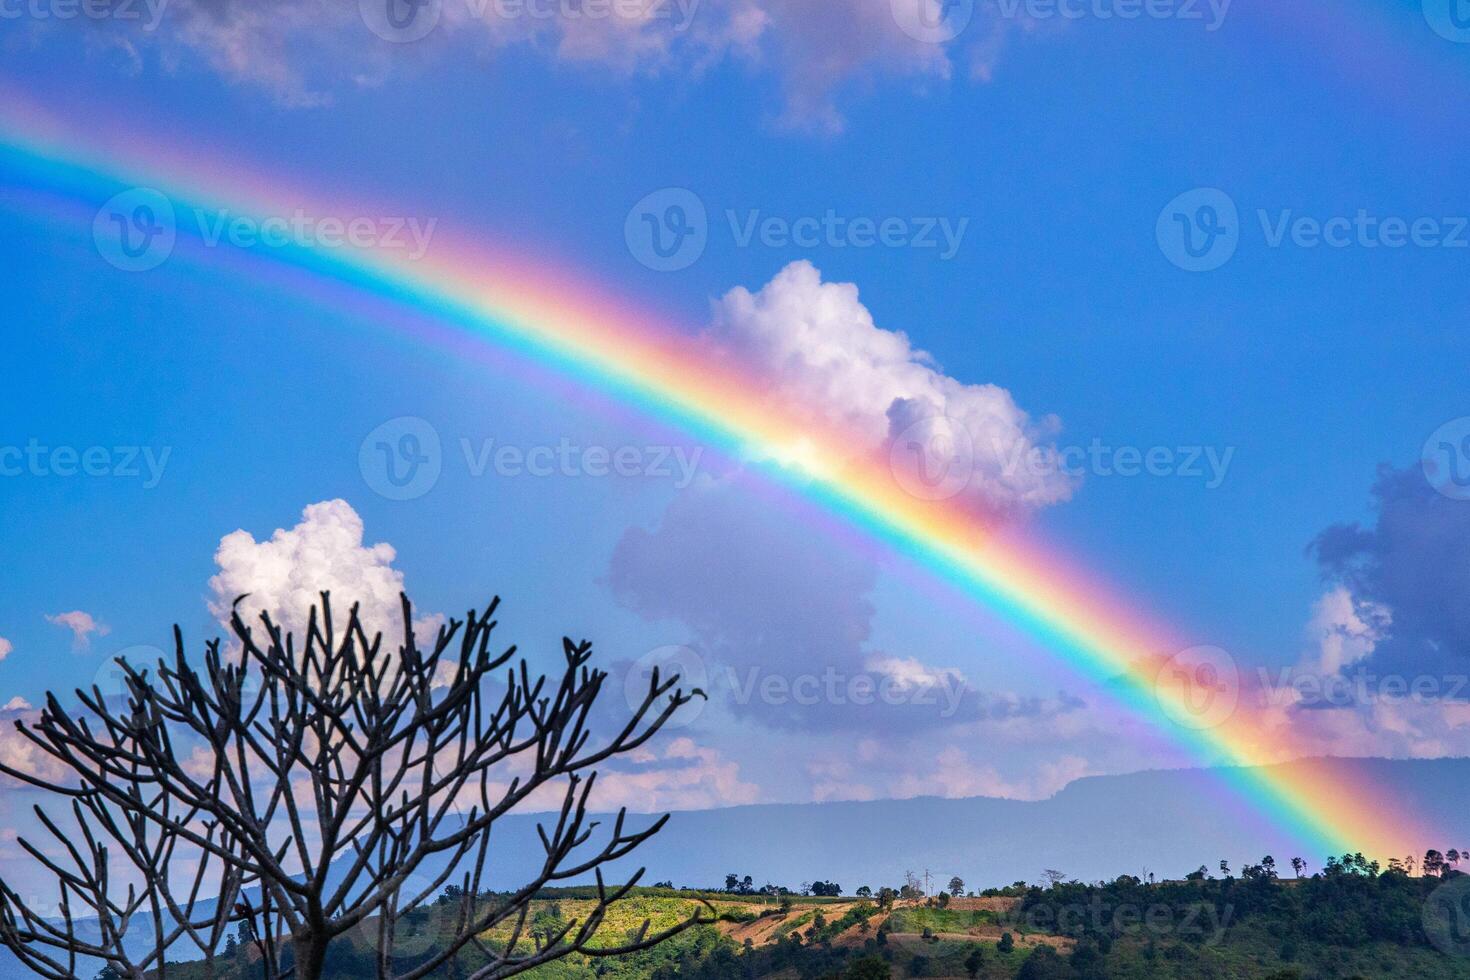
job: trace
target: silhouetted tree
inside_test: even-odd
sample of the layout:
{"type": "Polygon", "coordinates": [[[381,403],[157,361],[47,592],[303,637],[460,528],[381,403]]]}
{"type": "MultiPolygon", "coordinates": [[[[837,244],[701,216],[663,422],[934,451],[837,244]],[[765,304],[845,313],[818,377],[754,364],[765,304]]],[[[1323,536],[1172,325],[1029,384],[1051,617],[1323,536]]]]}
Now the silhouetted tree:
{"type": "Polygon", "coordinates": [[[52,844],[20,843],[57,881],[59,914],[37,908],[0,880],[0,941],[30,969],[52,980],[75,978],[79,958],[90,956],[131,980],[158,973],[164,957],[192,947],[210,973],[232,924],[239,923],[263,980],[318,980],[330,943],[352,932],[370,937],[379,978],[419,980],[473,948],[480,964],[465,980],[505,977],[575,952],[599,957],[646,948],[701,920],[699,914],[657,933],[644,926],[609,947],[593,942],[610,906],[625,896],[643,871],[610,888],[600,867],[629,854],[661,828],[667,817],[630,831],[620,810],[602,843],[587,847],[599,825],[586,813],[598,763],[639,749],[692,696],[655,671],[629,721],[595,744],[589,722],[607,674],[590,666],[591,644],[564,640],[561,677],[534,676],[512,647],[492,653],[490,642],[498,600],[440,626],[427,651],[419,648],[408,598],[401,599],[402,634],[393,654],[363,626],[356,605],[342,625],[324,592],[301,638],[283,630],[266,611],[249,627],[234,604],[231,647],[211,640],[198,667],[187,657],[181,631],[175,626],[175,653],[151,668],[118,660],[126,694],[120,699],[82,690],[76,718],[50,693],[37,723],[16,725],[38,752],[69,773],[56,781],[0,763],[1,772],[70,801],[69,821],[37,809],[52,844]],[[539,830],[544,855],[530,880],[510,893],[490,895],[483,886],[492,824],[534,795],[559,792],[563,802],[539,830]],[[598,898],[589,913],[526,938],[531,896],[550,883],[594,874],[598,898]],[[401,932],[427,929],[426,905],[458,875],[457,900],[438,909],[431,943],[409,959],[400,954],[401,932]],[[140,923],[150,934],[142,948],[126,934],[140,923]]]}

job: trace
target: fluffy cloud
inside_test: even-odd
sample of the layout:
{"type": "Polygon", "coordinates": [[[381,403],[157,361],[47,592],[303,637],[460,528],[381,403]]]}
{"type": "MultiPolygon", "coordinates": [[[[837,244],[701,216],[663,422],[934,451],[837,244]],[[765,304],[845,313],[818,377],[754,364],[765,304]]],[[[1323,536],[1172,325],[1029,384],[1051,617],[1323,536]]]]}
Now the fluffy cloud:
{"type": "Polygon", "coordinates": [[[614,760],[600,771],[595,794],[597,808],[610,810],[623,807],[636,812],[703,809],[752,803],[760,800],[758,787],[741,779],[737,763],[727,759],[716,749],[699,745],[689,736],[668,739],[660,738],[624,760],[614,760]]]}
{"type": "MultiPolygon", "coordinates": [[[[16,728],[16,722],[21,721],[34,725],[41,715],[24,698],[15,697],[0,710],[0,763],[14,770],[37,778],[58,781],[68,779],[68,771],[54,757],[41,750],[16,728]]],[[[23,785],[21,781],[7,775],[0,774],[0,786],[23,785]]]]}
{"type": "Polygon", "coordinates": [[[1314,605],[1308,629],[1312,652],[1307,665],[1324,675],[1335,674],[1367,659],[1391,624],[1391,611],[1377,603],[1357,601],[1346,587],[1338,586],[1325,593],[1314,605]]]}
{"type": "Polygon", "coordinates": [[[1330,586],[1314,605],[1307,626],[1307,648],[1293,667],[1247,675],[1243,695],[1262,746],[1279,746],[1282,758],[1322,755],[1423,758],[1470,754],[1470,617],[1462,601],[1470,584],[1470,508],[1433,491],[1418,468],[1403,470],[1381,468],[1372,491],[1375,517],[1371,524],[1345,523],[1328,527],[1310,545],[1330,586]]]}
{"type": "Polygon", "coordinates": [[[8,640],[0,636],[0,661],[3,661],[13,650],[13,644],[8,640]]]}
{"type": "Polygon", "coordinates": [[[945,374],[902,333],[877,326],[852,283],[826,283],[811,263],[797,260],[755,293],[738,286],[718,301],[707,339],[722,355],[760,379],[790,414],[854,433],[868,453],[885,458],[904,487],[962,499],[987,516],[1004,516],[1037,509],[1069,499],[1076,482],[1065,474],[1049,441],[1060,427],[1053,415],[1033,420],[1005,389],[993,384],[968,384],[945,374]]]}
{"type": "MultiPolygon", "coordinates": [[[[269,611],[277,623],[298,634],[305,630],[312,605],[319,603],[321,591],[330,591],[335,615],[345,615],[352,603],[359,603],[361,620],[370,633],[383,631],[386,643],[402,631],[401,593],[404,589],[403,574],[392,565],[397,553],[386,543],[364,545],[364,522],[347,501],[337,499],[308,505],[299,523],[289,529],[277,529],[268,540],[258,541],[248,532],[240,529],[222,538],[214,558],[220,571],[208,581],[213,596],[208,608],[223,623],[228,623],[233,602],[241,595],[249,595],[240,608],[242,619],[253,626],[262,611],[269,611]]],[[[439,617],[427,617],[413,623],[420,640],[437,629],[439,617]]]]}
{"type": "Polygon", "coordinates": [[[1470,584],[1470,506],[1434,492],[1417,468],[1402,471],[1384,468],[1372,490],[1376,519],[1370,527],[1359,523],[1336,524],[1321,533],[1311,545],[1327,580],[1350,595],[1355,612],[1372,631],[1372,651],[1362,656],[1377,669],[1411,675],[1424,672],[1470,674],[1470,584]]]}
{"type": "Polygon", "coordinates": [[[47,621],[70,630],[73,635],[73,649],[84,650],[89,648],[92,635],[106,636],[110,631],[110,627],[98,621],[89,613],[79,610],[44,616],[47,621]]]}
{"type": "MultiPolygon", "coordinates": [[[[977,691],[955,667],[927,663],[909,652],[870,648],[878,567],[871,557],[821,534],[828,519],[797,495],[740,469],[698,481],[675,496],[655,527],[629,529],[615,547],[606,581],[618,601],[649,620],[679,622],[692,631],[707,670],[712,704],[778,728],[814,731],[880,726],[897,733],[1076,709],[1078,704],[1062,698],[1059,710],[1038,700],[977,691]]],[[[1066,499],[1073,487],[1065,477],[1011,465],[1017,456],[1050,452],[1041,439],[1056,427],[1054,420],[1033,421],[999,386],[968,384],[944,374],[902,334],[878,327],[850,284],[824,283],[812,264],[796,261],[759,290],[734,289],[718,302],[703,343],[748,376],[760,379],[771,399],[793,418],[852,433],[856,454],[888,460],[895,445],[921,440],[928,452],[934,419],[949,420],[968,445],[964,457],[926,460],[949,472],[963,462],[967,481],[957,490],[978,514],[994,521],[1066,499]]],[[[792,447],[764,447],[778,457],[792,447]]]]}
{"type": "MultiPolygon", "coordinates": [[[[120,52],[137,69],[151,56],[167,71],[196,58],[223,77],[262,89],[284,106],[312,107],[328,103],[344,88],[374,86],[423,62],[524,45],[569,64],[583,64],[623,76],[677,73],[695,78],[726,59],[775,78],[782,97],[775,119],[782,126],[832,133],[844,127],[838,99],[846,92],[883,80],[903,80],[920,85],[947,82],[953,72],[953,53],[968,61],[970,78],[988,80],[1015,20],[989,16],[978,10],[972,24],[952,41],[936,43],[925,26],[942,18],[943,0],[850,0],[842,4],[792,0],[653,0],[641,4],[586,5],[568,0],[533,0],[512,4],[497,0],[449,0],[419,9],[418,19],[437,17],[428,36],[407,45],[379,39],[367,27],[368,16],[384,8],[383,0],[147,0],[137,5],[138,18],[89,23],[88,40],[120,52]],[[616,12],[598,16],[592,8],[616,12]]],[[[39,31],[62,26],[35,20],[29,29],[39,31]]]]}
{"type": "MultiPolygon", "coordinates": [[[[778,122],[785,127],[837,134],[845,124],[836,102],[844,86],[879,78],[947,81],[953,69],[945,46],[916,38],[898,22],[906,4],[883,0],[849,0],[843,3],[812,3],[807,0],[739,0],[729,5],[727,36],[737,36],[743,42],[732,46],[752,63],[774,67],[781,82],[784,104],[778,122]],[[743,25],[744,37],[735,33],[743,25]]],[[[921,13],[914,9],[908,25],[913,28],[921,13]]],[[[913,4],[939,5],[939,0],[913,0],[913,4]]]]}

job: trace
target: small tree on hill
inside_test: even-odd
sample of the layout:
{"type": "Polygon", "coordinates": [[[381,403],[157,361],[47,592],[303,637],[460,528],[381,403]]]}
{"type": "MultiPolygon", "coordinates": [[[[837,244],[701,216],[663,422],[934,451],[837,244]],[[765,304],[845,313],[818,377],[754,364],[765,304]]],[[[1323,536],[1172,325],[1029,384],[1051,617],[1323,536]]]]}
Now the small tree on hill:
{"type": "Polygon", "coordinates": [[[414,637],[412,606],[402,597],[402,634],[394,653],[364,628],[355,605],[342,624],[324,592],[301,638],[283,630],[267,611],[253,628],[234,609],[231,647],[212,640],[199,665],[189,659],[177,626],[174,655],[153,667],[118,661],[126,689],[121,699],[78,690],[83,709],[74,718],[51,693],[37,723],[16,725],[41,755],[69,774],[55,781],[0,763],[0,771],[70,802],[68,820],[37,810],[54,843],[20,845],[57,880],[59,913],[37,908],[0,880],[0,941],[30,969],[51,980],[71,980],[85,957],[130,980],[162,975],[163,957],[201,956],[210,977],[232,926],[239,926],[254,977],[319,980],[329,945],[353,932],[370,945],[378,978],[413,980],[447,969],[466,980],[506,977],[575,952],[597,957],[646,948],[702,919],[698,915],[656,932],[646,923],[625,940],[603,945],[593,939],[609,910],[642,876],[608,887],[600,867],[629,854],[663,826],[666,817],[633,831],[620,811],[603,834],[587,812],[597,764],[642,747],[692,697],[656,671],[629,720],[595,743],[590,721],[607,673],[589,666],[592,645],[564,640],[560,677],[534,676],[512,647],[494,653],[489,645],[498,601],[442,626],[426,651],[414,637]],[[531,878],[509,893],[489,895],[485,876],[492,827],[531,795],[562,799],[538,834],[543,854],[531,878]],[[528,923],[532,896],[550,884],[591,875],[596,878],[596,902],[580,920],[528,923]],[[459,886],[451,901],[427,908],[450,882],[459,886]],[[150,933],[141,946],[128,935],[130,925],[150,933]],[[469,972],[456,959],[464,951],[479,964],[469,972]]]}

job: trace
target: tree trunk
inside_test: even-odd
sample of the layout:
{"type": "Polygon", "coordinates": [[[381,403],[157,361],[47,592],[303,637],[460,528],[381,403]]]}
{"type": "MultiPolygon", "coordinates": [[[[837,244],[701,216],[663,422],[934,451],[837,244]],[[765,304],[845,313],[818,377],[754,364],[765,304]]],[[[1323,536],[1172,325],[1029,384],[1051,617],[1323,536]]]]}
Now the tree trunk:
{"type": "Polygon", "coordinates": [[[326,950],[326,943],[313,934],[293,939],[294,964],[295,968],[293,976],[294,980],[320,980],[324,966],[326,950]]]}

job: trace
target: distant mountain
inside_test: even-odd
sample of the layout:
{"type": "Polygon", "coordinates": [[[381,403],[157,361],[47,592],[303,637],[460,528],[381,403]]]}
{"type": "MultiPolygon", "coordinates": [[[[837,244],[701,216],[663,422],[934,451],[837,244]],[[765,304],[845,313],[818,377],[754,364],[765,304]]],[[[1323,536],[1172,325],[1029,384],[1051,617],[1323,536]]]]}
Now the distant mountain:
{"type": "MultiPolygon", "coordinates": [[[[1039,879],[1048,867],[1083,880],[1109,879],[1125,873],[1175,879],[1204,864],[1213,870],[1222,858],[1236,868],[1270,853],[1283,870],[1296,855],[1317,871],[1328,854],[1297,853],[1281,830],[1227,791],[1219,770],[1171,770],[1079,779],[1046,801],[1028,802],[988,798],[923,798],[861,802],[756,805],[675,813],[663,831],[615,869],[612,876],[646,865],[645,884],[668,879],[679,885],[718,887],[729,872],[793,887],[816,878],[837,882],[847,890],[901,883],[904,870],[929,871],[940,885],[957,873],[973,888],[1039,879]]],[[[1271,766],[1270,777],[1292,783],[1294,773],[1326,765],[1339,771],[1344,785],[1377,785],[1390,801],[1422,816],[1429,825],[1451,828],[1459,838],[1418,842],[1415,849],[1460,847],[1470,851],[1470,759],[1416,760],[1330,759],[1271,766]]],[[[499,824],[491,850],[490,887],[521,885],[535,871],[542,856],[534,825],[548,815],[509,816],[499,824]]],[[[9,956],[0,950],[0,980],[27,976],[9,956]]],[[[1311,801],[1326,807],[1356,805],[1359,801],[1311,801]]]]}
{"type": "MultiPolygon", "coordinates": [[[[751,806],[675,813],[663,831],[634,855],[649,871],[644,883],[671,878],[676,885],[717,886],[731,872],[794,887],[804,880],[833,880],[848,888],[901,883],[904,870],[928,871],[944,882],[957,873],[974,887],[1036,880],[1051,867],[1084,881],[1152,871],[1160,878],[1177,878],[1205,863],[1213,870],[1222,858],[1235,867],[1270,853],[1283,868],[1296,855],[1318,870],[1328,854],[1295,853],[1286,834],[1228,792],[1218,770],[1172,770],[1079,779],[1046,801],[1026,802],[987,798],[894,800],[751,806]]],[[[1272,766],[1270,776],[1293,782],[1293,773],[1326,765],[1340,771],[1345,786],[1367,782],[1432,826],[1451,828],[1460,838],[1419,842],[1416,850],[1470,845],[1470,759],[1416,760],[1363,760],[1331,759],[1272,766]]],[[[535,854],[533,819],[516,817],[519,826],[505,828],[518,847],[503,843],[496,881],[507,884],[529,871],[535,854]]],[[[1327,807],[1355,805],[1357,801],[1311,801],[1327,807]]]]}

